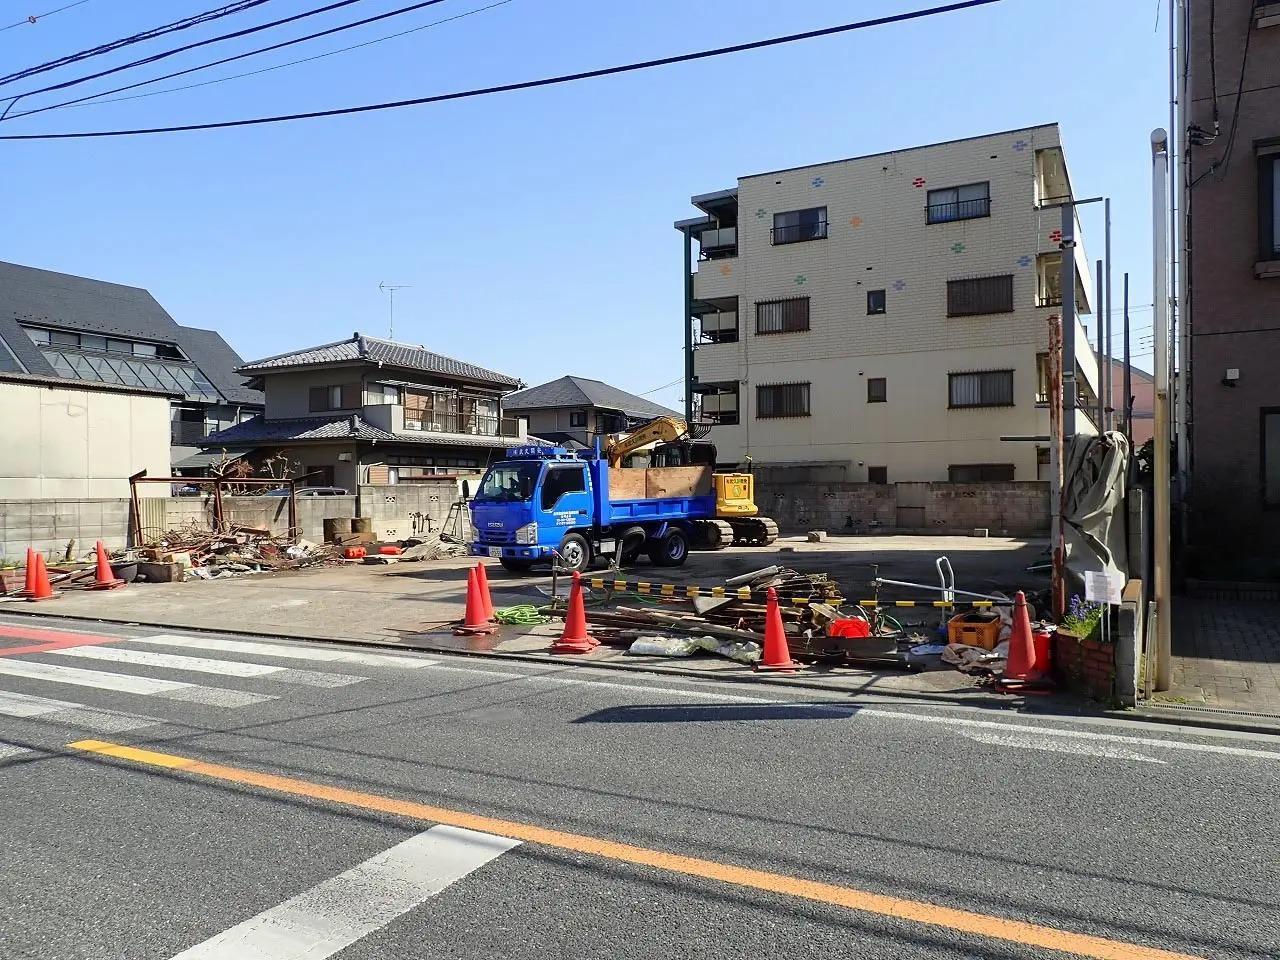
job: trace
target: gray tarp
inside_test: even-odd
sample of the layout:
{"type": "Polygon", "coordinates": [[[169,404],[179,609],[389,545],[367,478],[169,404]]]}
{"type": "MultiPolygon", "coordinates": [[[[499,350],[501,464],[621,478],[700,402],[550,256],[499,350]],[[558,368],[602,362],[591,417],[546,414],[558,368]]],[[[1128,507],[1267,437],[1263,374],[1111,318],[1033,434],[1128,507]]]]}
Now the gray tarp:
{"type": "Polygon", "coordinates": [[[1066,595],[1084,595],[1084,573],[1091,571],[1107,571],[1128,577],[1125,526],[1125,492],[1130,446],[1125,436],[1117,431],[1098,436],[1076,435],[1070,444],[1064,470],[1064,517],[1063,532],[1066,549],[1066,595]]]}

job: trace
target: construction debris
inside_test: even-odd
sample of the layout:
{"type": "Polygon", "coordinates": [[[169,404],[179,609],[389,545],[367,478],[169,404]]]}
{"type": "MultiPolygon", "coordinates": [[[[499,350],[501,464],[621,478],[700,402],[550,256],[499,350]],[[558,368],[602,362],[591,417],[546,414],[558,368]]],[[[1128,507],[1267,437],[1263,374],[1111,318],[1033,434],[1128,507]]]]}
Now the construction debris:
{"type": "Polygon", "coordinates": [[[226,532],[216,533],[193,522],[186,527],[171,529],[151,538],[147,545],[128,551],[117,551],[117,557],[150,563],[176,563],[194,578],[209,580],[249,575],[268,571],[297,569],[336,560],[335,551],[301,538],[293,542],[286,538],[273,536],[268,528],[230,523],[226,532]]]}

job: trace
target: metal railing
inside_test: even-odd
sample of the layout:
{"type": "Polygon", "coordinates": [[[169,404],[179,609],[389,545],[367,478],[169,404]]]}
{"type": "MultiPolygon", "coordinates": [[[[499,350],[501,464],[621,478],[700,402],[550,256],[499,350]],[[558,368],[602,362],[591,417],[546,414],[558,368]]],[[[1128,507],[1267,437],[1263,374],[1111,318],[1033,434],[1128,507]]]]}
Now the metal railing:
{"type": "Polygon", "coordinates": [[[930,205],[926,207],[927,213],[927,222],[931,224],[986,217],[990,215],[991,201],[989,197],[930,205]]]}
{"type": "Polygon", "coordinates": [[[494,416],[469,414],[453,412],[424,412],[417,416],[411,416],[407,410],[404,420],[404,430],[411,431],[452,433],[496,437],[518,437],[518,420],[502,418],[494,416]]]}
{"type": "Polygon", "coordinates": [[[822,220],[817,222],[804,223],[772,228],[770,232],[771,245],[779,245],[828,238],[828,221],[822,220]]]}
{"type": "Polygon", "coordinates": [[[1062,305],[1062,298],[1061,294],[1050,294],[1048,295],[1041,295],[1037,296],[1037,307],[1057,307],[1062,305]]]}

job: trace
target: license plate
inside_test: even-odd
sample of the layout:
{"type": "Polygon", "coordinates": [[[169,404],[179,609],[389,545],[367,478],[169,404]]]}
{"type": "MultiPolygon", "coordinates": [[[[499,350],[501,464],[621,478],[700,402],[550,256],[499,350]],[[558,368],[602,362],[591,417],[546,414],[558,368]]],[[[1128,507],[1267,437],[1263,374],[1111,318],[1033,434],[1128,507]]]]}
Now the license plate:
{"type": "Polygon", "coordinates": [[[490,547],[487,552],[489,557],[494,558],[501,558],[502,554],[502,548],[496,547],[490,547]]]}

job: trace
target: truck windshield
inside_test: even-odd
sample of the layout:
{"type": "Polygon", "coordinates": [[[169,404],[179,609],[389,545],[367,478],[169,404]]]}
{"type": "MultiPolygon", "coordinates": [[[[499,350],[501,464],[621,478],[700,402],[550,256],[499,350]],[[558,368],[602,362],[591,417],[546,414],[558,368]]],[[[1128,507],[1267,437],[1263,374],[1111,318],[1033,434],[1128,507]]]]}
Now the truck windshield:
{"type": "Polygon", "coordinates": [[[483,479],[475,499],[483,501],[511,502],[526,501],[532,498],[534,489],[543,464],[536,462],[502,462],[491,467],[483,479]]]}

